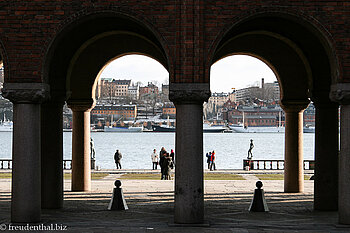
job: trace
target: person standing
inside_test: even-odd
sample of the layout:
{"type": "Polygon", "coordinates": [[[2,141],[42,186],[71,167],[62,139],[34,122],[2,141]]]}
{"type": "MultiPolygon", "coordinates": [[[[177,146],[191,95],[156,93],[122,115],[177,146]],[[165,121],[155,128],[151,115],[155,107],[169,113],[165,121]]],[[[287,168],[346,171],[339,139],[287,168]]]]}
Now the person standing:
{"type": "Polygon", "coordinates": [[[253,156],[252,155],[252,150],[254,147],[253,141],[251,138],[250,143],[250,147],[249,147],[247,159],[251,160],[253,156]]]}
{"type": "Polygon", "coordinates": [[[164,180],[171,180],[171,174],[172,160],[171,155],[170,157],[169,153],[166,153],[164,157],[163,166],[164,166],[163,170],[164,180]]]}
{"type": "Polygon", "coordinates": [[[164,166],[165,168],[164,164],[166,153],[167,153],[164,147],[162,147],[159,154],[159,164],[161,168],[161,180],[165,179],[164,178],[164,166]]]}
{"type": "Polygon", "coordinates": [[[208,167],[208,169],[210,169],[211,157],[211,152],[207,153],[206,155],[208,167]]]}
{"type": "Polygon", "coordinates": [[[158,161],[159,158],[157,152],[156,154],[156,149],[154,149],[152,155],[151,153],[151,157],[153,165],[153,170],[156,170],[157,169],[158,161]]]}
{"type": "Polygon", "coordinates": [[[212,151],[211,156],[210,171],[214,170],[212,169],[216,170],[215,159],[215,151],[212,151]]]}
{"type": "Polygon", "coordinates": [[[175,160],[174,156],[175,157],[174,151],[175,150],[171,149],[170,158],[171,156],[171,166],[170,166],[172,170],[174,167],[175,163],[174,158],[175,160]]]}
{"type": "Polygon", "coordinates": [[[123,168],[121,167],[121,163],[122,155],[118,149],[117,149],[114,155],[114,159],[116,164],[116,168],[119,169],[123,168]]]}

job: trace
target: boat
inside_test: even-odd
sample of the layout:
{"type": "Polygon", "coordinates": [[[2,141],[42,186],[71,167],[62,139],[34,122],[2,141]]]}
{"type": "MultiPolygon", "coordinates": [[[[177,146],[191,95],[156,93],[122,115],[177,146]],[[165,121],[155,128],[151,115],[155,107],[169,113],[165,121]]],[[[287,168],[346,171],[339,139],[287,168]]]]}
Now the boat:
{"type": "Polygon", "coordinates": [[[271,126],[245,126],[238,124],[240,125],[231,125],[229,126],[232,131],[236,133],[284,133],[285,131],[285,127],[271,126]]]}
{"type": "Polygon", "coordinates": [[[9,120],[6,119],[5,114],[4,115],[4,120],[0,121],[0,132],[12,132],[13,130],[13,122],[9,120]]]}
{"type": "MultiPolygon", "coordinates": [[[[203,133],[221,133],[225,131],[226,129],[225,127],[221,126],[212,126],[208,124],[204,123],[203,126],[203,133]]],[[[153,132],[176,132],[176,127],[168,125],[154,125],[153,128],[153,132]]]]}
{"type": "Polygon", "coordinates": [[[143,126],[138,126],[122,127],[116,127],[108,126],[104,126],[104,132],[142,132],[143,130],[143,126]]]}
{"type": "MultiPolygon", "coordinates": [[[[278,125],[280,126],[247,126],[244,124],[245,122],[245,116],[244,111],[242,115],[243,121],[244,122],[241,124],[229,125],[229,127],[233,132],[238,133],[284,133],[285,131],[285,127],[278,125]]],[[[279,115],[279,124],[281,121],[281,112],[279,115]]]]}
{"type": "Polygon", "coordinates": [[[176,132],[176,127],[168,125],[153,125],[152,128],[153,128],[153,132],[176,132]]]}
{"type": "Polygon", "coordinates": [[[228,129],[227,128],[221,125],[210,125],[206,123],[203,123],[203,133],[221,133],[228,129]]]}
{"type": "Polygon", "coordinates": [[[307,125],[303,127],[303,133],[315,133],[315,127],[309,126],[307,125]]]}

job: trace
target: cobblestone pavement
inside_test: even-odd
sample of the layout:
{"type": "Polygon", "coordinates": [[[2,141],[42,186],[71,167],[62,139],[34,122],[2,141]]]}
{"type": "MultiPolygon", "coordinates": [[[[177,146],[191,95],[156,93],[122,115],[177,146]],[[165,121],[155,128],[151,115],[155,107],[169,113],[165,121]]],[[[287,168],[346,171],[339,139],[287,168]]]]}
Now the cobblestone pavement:
{"type": "MultiPolygon", "coordinates": [[[[205,215],[207,226],[197,226],[185,227],[171,225],[173,218],[173,201],[174,181],[156,180],[122,180],[122,189],[130,210],[124,211],[108,211],[107,207],[110,200],[114,181],[120,174],[111,174],[103,179],[92,181],[92,192],[70,192],[70,181],[65,180],[65,197],[64,208],[59,210],[42,210],[42,226],[67,226],[67,232],[192,232],[330,232],[350,232],[350,227],[338,224],[337,212],[321,212],[313,211],[313,181],[305,181],[305,194],[289,194],[283,193],[283,180],[263,181],[264,185],[265,195],[270,212],[260,213],[254,213],[247,210],[252,199],[255,186],[254,176],[249,176],[247,180],[241,180],[215,181],[211,180],[205,181],[205,215]]],[[[1,223],[8,225],[10,221],[10,179],[0,179],[0,213],[1,223]]]]}

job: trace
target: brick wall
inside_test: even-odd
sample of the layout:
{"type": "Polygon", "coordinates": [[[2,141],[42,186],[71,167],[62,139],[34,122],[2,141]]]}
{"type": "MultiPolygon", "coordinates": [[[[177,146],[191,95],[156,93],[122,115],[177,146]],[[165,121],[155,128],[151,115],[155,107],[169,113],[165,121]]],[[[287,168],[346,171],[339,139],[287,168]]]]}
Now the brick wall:
{"type": "Polygon", "coordinates": [[[43,65],[48,48],[59,31],[69,24],[84,15],[96,12],[110,11],[123,13],[142,22],[155,33],[160,40],[169,58],[171,79],[172,82],[208,82],[210,65],[213,50],[227,30],[237,22],[254,14],[276,12],[290,14],[308,21],[322,32],[330,42],[339,64],[339,77],[346,82],[350,82],[350,3],[345,1],[253,0],[222,1],[206,0],[176,0],[171,1],[157,0],[131,0],[127,1],[97,0],[76,1],[33,0],[6,0],[0,2],[0,46],[5,67],[5,78],[7,82],[41,82],[43,77],[43,65]]]}

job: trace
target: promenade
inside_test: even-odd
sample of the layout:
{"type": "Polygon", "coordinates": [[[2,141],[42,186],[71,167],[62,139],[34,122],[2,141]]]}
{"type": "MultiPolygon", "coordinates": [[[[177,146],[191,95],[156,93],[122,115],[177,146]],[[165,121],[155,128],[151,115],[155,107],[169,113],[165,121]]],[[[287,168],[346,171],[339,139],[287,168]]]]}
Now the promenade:
{"type": "MultiPolygon", "coordinates": [[[[107,207],[111,197],[114,181],[120,178],[122,173],[154,173],[150,170],[109,170],[100,172],[110,173],[101,180],[92,180],[92,191],[83,193],[69,191],[71,183],[68,179],[64,181],[65,193],[64,209],[58,210],[42,210],[42,223],[44,227],[51,226],[66,227],[66,232],[350,232],[350,227],[338,224],[337,212],[321,212],[313,211],[313,181],[305,179],[305,192],[301,194],[289,194],[283,193],[283,180],[267,180],[263,181],[266,199],[270,212],[262,213],[254,213],[247,210],[252,199],[257,179],[255,175],[264,171],[259,172],[235,170],[216,171],[219,173],[233,173],[240,174],[245,180],[205,180],[205,210],[206,224],[199,226],[185,227],[173,224],[173,204],[174,180],[140,180],[122,179],[122,187],[129,209],[125,211],[108,211],[107,207]]],[[[0,179],[0,225],[1,230],[4,225],[8,231],[10,220],[11,179],[0,179]]],[[[277,173],[282,171],[271,171],[277,173]]]]}

